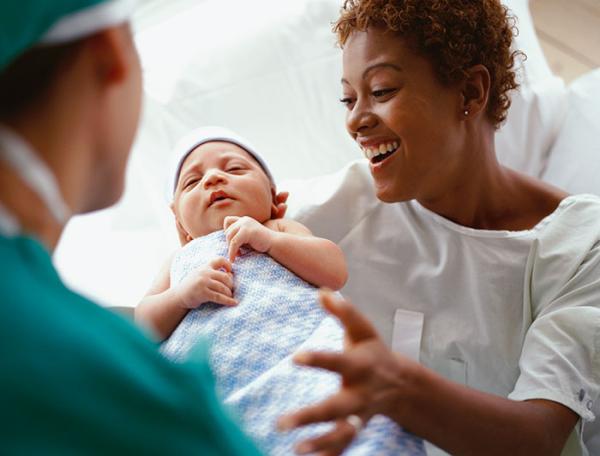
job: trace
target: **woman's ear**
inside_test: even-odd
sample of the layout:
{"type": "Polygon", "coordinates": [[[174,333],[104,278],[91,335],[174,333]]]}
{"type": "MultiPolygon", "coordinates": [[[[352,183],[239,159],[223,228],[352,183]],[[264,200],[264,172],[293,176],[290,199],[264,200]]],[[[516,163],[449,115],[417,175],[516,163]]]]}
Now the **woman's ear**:
{"type": "Polygon", "coordinates": [[[176,226],[177,231],[181,246],[184,246],[193,239],[187,232],[180,222],[173,203],[171,203],[170,208],[173,213],[175,218],[176,226]]]}
{"type": "Polygon", "coordinates": [[[479,64],[472,67],[467,70],[467,77],[462,84],[462,109],[461,116],[466,118],[486,111],[491,85],[491,79],[489,71],[484,65],[479,64]]]}

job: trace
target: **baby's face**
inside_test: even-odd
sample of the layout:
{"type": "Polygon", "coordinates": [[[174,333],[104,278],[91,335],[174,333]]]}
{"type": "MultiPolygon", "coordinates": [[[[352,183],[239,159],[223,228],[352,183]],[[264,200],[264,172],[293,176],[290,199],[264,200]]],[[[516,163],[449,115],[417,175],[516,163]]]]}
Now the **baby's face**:
{"type": "Polygon", "coordinates": [[[223,229],[223,221],[226,216],[249,216],[263,223],[271,218],[274,191],[267,176],[259,164],[243,149],[236,145],[225,142],[211,142],[200,145],[190,153],[182,165],[172,208],[181,227],[193,239],[223,229]]]}

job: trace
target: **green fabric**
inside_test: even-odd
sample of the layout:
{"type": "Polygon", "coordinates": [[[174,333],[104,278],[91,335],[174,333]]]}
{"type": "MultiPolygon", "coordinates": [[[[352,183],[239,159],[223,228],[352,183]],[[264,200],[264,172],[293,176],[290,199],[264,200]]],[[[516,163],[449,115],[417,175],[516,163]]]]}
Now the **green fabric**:
{"type": "Polygon", "coordinates": [[[106,0],[1,0],[0,5],[0,71],[25,50],[34,44],[60,19],[70,14],[100,3],[106,0]]]}
{"type": "Polygon", "coordinates": [[[214,383],[208,364],[206,347],[200,347],[188,363],[175,364],[162,357],[154,344],[130,322],[68,290],[61,282],[46,251],[37,241],[23,237],[11,239],[0,236],[0,450],[2,454],[159,454],[248,455],[258,454],[256,448],[221,407],[214,393],[214,383]]]}

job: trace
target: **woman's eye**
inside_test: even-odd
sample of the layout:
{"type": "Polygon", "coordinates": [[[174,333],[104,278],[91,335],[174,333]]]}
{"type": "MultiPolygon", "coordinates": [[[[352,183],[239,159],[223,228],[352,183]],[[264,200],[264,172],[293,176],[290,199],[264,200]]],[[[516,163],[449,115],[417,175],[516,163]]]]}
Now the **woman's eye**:
{"type": "Polygon", "coordinates": [[[376,98],[380,98],[390,94],[394,92],[396,90],[394,89],[382,89],[378,90],[374,90],[372,93],[372,96],[376,98]]]}

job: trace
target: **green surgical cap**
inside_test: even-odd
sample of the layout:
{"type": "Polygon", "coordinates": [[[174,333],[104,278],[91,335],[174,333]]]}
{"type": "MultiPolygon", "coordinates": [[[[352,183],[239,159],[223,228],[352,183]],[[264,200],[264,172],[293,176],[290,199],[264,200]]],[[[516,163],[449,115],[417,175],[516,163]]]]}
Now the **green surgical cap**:
{"type": "Polygon", "coordinates": [[[4,70],[8,65],[20,55],[34,45],[39,44],[51,45],[64,43],[78,39],[103,29],[127,21],[137,0],[0,0],[0,73],[4,70]]]}

